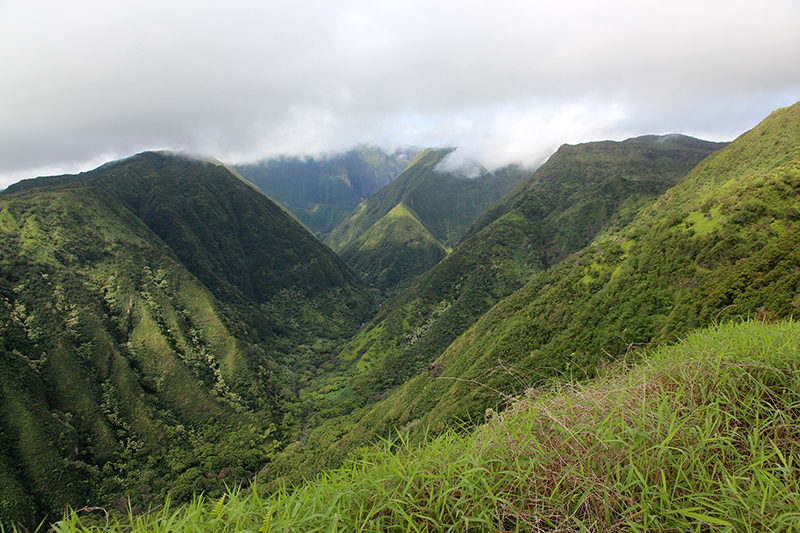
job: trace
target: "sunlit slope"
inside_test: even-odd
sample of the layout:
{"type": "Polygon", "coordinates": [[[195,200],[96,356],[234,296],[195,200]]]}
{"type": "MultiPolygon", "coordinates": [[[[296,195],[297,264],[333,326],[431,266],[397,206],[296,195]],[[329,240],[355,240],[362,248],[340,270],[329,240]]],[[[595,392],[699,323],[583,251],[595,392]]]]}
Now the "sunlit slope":
{"type": "MultiPolygon", "coordinates": [[[[240,401],[227,384],[246,372],[246,359],[243,347],[226,327],[212,297],[143,224],[100,190],[84,188],[17,195],[2,200],[3,260],[2,342],[2,367],[4,458],[17,468],[6,472],[2,483],[8,516],[32,518],[73,505],[84,505],[101,492],[107,497],[124,490],[124,476],[113,478],[103,471],[106,465],[117,464],[128,473],[129,462],[148,453],[158,458],[173,438],[181,451],[195,448],[175,429],[207,426],[205,421],[214,418],[238,425],[232,405],[240,401]]],[[[170,477],[155,485],[160,489],[170,477]]]]}
{"type": "Polygon", "coordinates": [[[254,475],[290,428],[284,422],[284,410],[297,400],[293,385],[313,344],[323,346],[354,332],[373,308],[367,290],[345,264],[262,193],[215,163],[166,154],[144,153],[76,177],[30,180],[0,195],[0,386],[2,519],[17,519],[29,524],[49,513],[60,513],[65,505],[110,504],[127,495],[137,505],[162,502],[168,491],[179,500],[201,491],[212,493],[254,475]]]}
{"type": "Polygon", "coordinates": [[[446,256],[448,252],[419,221],[414,213],[405,204],[400,203],[340,253],[341,258],[355,269],[360,272],[367,283],[382,290],[402,288],[405,283],[424,273],[446,256]]]}
{"type": "Polygon", "coordinates": [[[768,320],[793,316],[800,306],[797,295],[800,285],[800,104],[779,110],[724,149],[711,156],[620,231],[603,234],[591,246],[532,279],[527,285],[495,306],[429,366],[359,422],[359,429],[375,428],[379,431],[413,422],[436,433],[456,421],[480,420],[486,407],[503,406],[503,394],[511,394],[552,375],[592,376],[608,360],[625,358],[633,348],[675,341],[695,328],[739,317],[759,317],[768,320]]]}
{"type": "Polygon", "coordinates": [[[331,231],[325,241],[332,249],[339,252],[365,232],[405,199],[408,193],[422,181],[451,150],[436,150],[428,149],[418,156],[389,186],[382,188],[367,198],[363,199],[347,218],[331,231]]]}

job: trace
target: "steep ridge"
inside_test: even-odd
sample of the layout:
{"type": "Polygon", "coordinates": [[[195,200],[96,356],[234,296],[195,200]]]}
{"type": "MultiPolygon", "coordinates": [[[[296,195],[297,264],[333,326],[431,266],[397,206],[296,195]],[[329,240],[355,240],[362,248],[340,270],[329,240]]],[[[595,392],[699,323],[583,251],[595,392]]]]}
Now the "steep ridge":
{"type": "Polygon", "coordinates": [[[609,141],[562,148],[527,181],[490,209],[510,205],[507,212],[463,242],[441,264],[437,265],[409,290],[385,305],[380,315],[343,349],[341,357],[346,360],[368,357],[375,361],[394,358],[406,365],[411,361],[426,365],[473,322],[493,305],[520,287],[535,273],[561,260],[566,253],[579,250],[605,225],[625,218],[672,186],[706,156],[724,145],[680,137],[662,138],[651,136],[617,143],[609,141]],[[410,335],[417,340],[411,343],[401,340],[410,335]],[[393,325],[398,323],[405,325],[398,331],[393,325]]]}
{"type": "MultiPolygon", "coordinates": [[[[290,298],[314,301],[312,308],[323,307],[319,316],[333,325],[338,319],[350,324],[359,322],[371,313],[369,299],[365,299],[357,277],[331,250],[322,245],[282,209],[251,184],[233,174],[217,161],[167,153],[145,152],[120,161],[109,163],[91,172],[82,174],[81,183],[102,189],[125,206],[167,245],[177,257],[219,299],[233,306],[273,305],[285,308],[286,290],[294,291],[290,298]],[[337,306],[344,301],[346,318],[337,306]]],[[[24,181],[7,189],[7,194],[61,180],[47,177],[24,181]]],[[[277,309],[271,318],[280,321],[285,309],[277,309]]],[[[261,320],[261,313],[255,313],[249,320],[261,320]]]]}
{"type": "Polygon", "coordinates": [[[351,266],[359,265],[358,270],[369,279],[378,281],[377,287],[393,295],[397,287],[387,282],[389,278],[408,283],[417,274],[430,268],[441,258],[440,254],[427,252],[420,258],[428,260],[398,279],[396,267],[392,276],[381,276],[380,268],[374,262],[376,247],[381,249],[384,264],[408,263],[403,257],[407,252],[401,240],[384,230],[392,217],[381,223],[400,203],[445,250],[450,250],[477,216],[526,177],[520,170],[492,174],[476,163],[467,169],[451,169],[443,164],[454,149],[449,148],[438,150],[428,149],[418,156],[407,169],[390,184],[363,201],[350,215],[330,233],[325,242],[347,259],[351,266]],[[367,240],[373,243],[369,248],[363,245],[367,240]]]}
{"type": "Polygon", "coordinates": [[[388,184],[404,170],[421,150],[408,149],[387,153],[378,148],[362,145],[342,154],[330,154],[323,157],[277,157],[250,164],[234,165],[236,171],[294,214],[321,239],[325,238],[361,201],[388,184]]]}
{"type": "MultiPolygon", "coordinates": [[[[412,393],[426,375],[434,380],[445,368],[434,360],[495,304],[512,294],[545,267],[544,256],[550,256],[549,267],[568,249],[578,250],[603,227],[617,227],[685,176],[700,160],[726,144],[705,142],[679,136],[660,137],[650,136],[617,143],[608,141],[562,148],[526,182],[497,203],[503,206],[512,197],[511,207],[464,241],[453,252],[408,289],[384,304],[380,313],[343,347],[338,357],[346,368],[346,379],[339,379],[325,398],[330,401],[330,423],[322,413],[319,435],[312,431],[302,450],[295,450],[296,457],[287,456],[287,462],[321,461],[315,455],[344,453],[350,446],[331,446],[342,437],[351,444],[370,439],[369,435],[391,433],[391,428],[416,420],[410,413],[425,413],[436,401],[432,395],[424,396],[425,407],[416,404],[412,393]],[[368,414],[370,404],[418,373],[422,376],[404,388],[410,396],[378,403],[374,416],[368,414]],[[388,405],[401,412],[407,405],[408,413],[383,420],[388,405]],[[338,413],[358,406],[367,406],[344,419],[338,413]],[[363,416],[364,422],[352,427],[363,416]]],[[[301,468],[278,465],[275,472],[289,474],[301,468]]],[[[323,380],[318,386],[328,387],[323,380]]]]}
{"type": "Polygon", "coordinates": [[[415,215],[405,204],[400,203],[341,252],[340,257],[355,269],[360,272],[367,283],[382,290],[400,290],[411,280],[424,273],[447,255],[447,250],[419,221],[415,215]]]}
{"type": "Polygon", "coordinates": [[[770,321],[794,315],[799,307],[800,213],[800,104],[776,111],[755,128],[739,137],[734,143],[707,158],[682,181],[641,212],[628,226],[606,230],[587,248],[558,265],[533,277],[524,287],[495,306],[430,365],[427,371],[419,374],[361,418],[350,437],[411,424],[433,435],[456,423],[481,421],[486,408],[502,409],[509,396],[555,374],[591,378],[607,361],[631,357],[634,349],[678,340],[696,328],[745,316],[770,321]]]}
{"type": "Polygon", "coordinates": [[[334,342],[353,333],[373,310],[368,291],[345,264],[265,195],[217,163],[163,153],[143,153],[75,177],[31,179],[0,194],[0,443],[0,521],[19,520],[34,527],[44,515],[87,504],[124,505],[128,496],[136,508],[162,502],[168,492],[178,501],[198,492],[217,493],[227,484],[246,482],[298,426],[284,416],[289,409],[301,410],[296,388],[304,373],[324,359],[334,342]]]}

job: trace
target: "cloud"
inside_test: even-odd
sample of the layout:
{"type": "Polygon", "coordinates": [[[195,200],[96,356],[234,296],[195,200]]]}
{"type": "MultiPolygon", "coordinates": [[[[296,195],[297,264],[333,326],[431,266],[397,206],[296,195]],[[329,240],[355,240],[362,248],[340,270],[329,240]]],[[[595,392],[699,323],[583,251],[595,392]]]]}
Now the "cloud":
{"type": "Polygon", "coordinates": [[[490,168],[513,161],[536,163],[561,144],[645,134],[678,132],[727,141],[749,128],[775,108],[800,101],[800,69],[795,52],[800,49],[800,3],[795,0],[731,1],[712,0],[588,1],[473,0],[384,2],[371,0],[221,1],[105,1],[7,0],[0,4],[0,69],[6,82],[0,85],[0,185],[47,170],[72,172],[88,168],[103,157],[123,157],[145,149],[192,150],[234,163],[277,154],[312,154],[347,149],[363,141],[390,148],[405,144],[450,146],[490,168]]]}

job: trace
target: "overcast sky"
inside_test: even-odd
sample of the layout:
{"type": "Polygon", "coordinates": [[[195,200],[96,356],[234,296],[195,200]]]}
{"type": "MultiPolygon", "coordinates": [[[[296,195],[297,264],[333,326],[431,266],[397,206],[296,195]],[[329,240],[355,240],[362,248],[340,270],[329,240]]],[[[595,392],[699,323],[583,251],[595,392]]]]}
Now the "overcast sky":
{"type": "Polygon", "coordinates": [[[459,1],[299,0],[265,1],[209,0],[0,0],[0,188],[25,177],[91,169],[105,162],[150,149],[189,150],[234,163],[280,154],[310,154],[345,150],[364,142],[390,149],[400,145],[459,146],[458,153],[475,158],[491,169],[509,162],[537,163],[563,144],[658,133],[683,133],[710,140],[732,140],[776,109],[800,101],[800,0],[589,0],[459,1]]]}

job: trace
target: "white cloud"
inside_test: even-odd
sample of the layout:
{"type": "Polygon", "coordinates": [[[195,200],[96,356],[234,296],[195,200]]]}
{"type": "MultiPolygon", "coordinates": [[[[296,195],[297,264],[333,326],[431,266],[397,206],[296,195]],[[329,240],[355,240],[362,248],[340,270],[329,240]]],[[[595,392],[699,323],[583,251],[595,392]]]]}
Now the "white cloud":
{"type": "Polygon", "coordinates": [[[800,4],[795,0],[687,0],[539,1],[485,0],[384,2],[372,0],[220,1],[106,1],[8,0],[0,6],[0,187],[45,168],[72,172],[108,155],[121,157],[147,148],[187,149],[232,162],[275,154],[343,150],[363,141],[390,147],[401,145],[456,145],[489,167],[515,160],[530,161],[543,158],[560,144],[674,131],[725,141],[751,127],[773,109],[800,101],[800,31],[800,4]]]}

